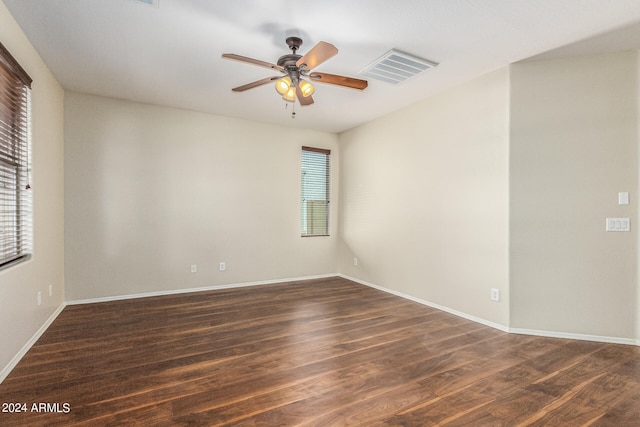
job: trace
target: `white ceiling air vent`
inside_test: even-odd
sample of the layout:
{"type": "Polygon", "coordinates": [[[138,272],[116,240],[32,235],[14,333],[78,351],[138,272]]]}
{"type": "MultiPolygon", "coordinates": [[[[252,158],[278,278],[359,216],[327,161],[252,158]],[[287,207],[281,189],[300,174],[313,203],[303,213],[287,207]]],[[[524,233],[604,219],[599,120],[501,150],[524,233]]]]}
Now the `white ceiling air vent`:
{"type": "Polygon", "coordinates": [[[394,49],[392,49],[362,70],[359,75],[397,85],[425,71],[438,65],[439,64],[420,58],[416,57],[394,49]]]}

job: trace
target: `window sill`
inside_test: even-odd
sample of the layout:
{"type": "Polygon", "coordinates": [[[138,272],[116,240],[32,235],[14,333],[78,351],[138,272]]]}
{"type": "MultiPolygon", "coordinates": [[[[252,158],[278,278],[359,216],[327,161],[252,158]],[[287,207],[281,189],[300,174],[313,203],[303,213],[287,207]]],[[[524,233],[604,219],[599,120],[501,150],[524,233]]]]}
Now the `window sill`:
{"type": "Polygon", "coordinates": [[[27,254],[4,262],[4,263],[0,264],[0,271],[8,269],[31,259],[32,255],[31,254],[27,254]]]}

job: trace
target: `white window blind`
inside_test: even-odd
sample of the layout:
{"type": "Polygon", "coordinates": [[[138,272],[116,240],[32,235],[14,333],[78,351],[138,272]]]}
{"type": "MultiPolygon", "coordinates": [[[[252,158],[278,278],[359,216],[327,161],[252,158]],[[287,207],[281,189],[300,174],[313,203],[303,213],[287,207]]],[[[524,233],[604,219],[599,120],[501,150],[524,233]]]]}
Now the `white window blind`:
{"type": "Polygon", "coordinates": [[[302,147],[302,176],[301,180],[302,184],[301,197],[301,234],[303,237],[310,236],[329,236],[330,188],[330,150],[310,147],[302,147]]]}
{"type": "Polygon", "coordinates": [[[32,240],[32,208],[31,193],[29,184],[30,162],[29,152],[30,146],[30,90],[32,80],[1,43],[0,45],[0,268],[26,258],[31,254],[32,240]]]}

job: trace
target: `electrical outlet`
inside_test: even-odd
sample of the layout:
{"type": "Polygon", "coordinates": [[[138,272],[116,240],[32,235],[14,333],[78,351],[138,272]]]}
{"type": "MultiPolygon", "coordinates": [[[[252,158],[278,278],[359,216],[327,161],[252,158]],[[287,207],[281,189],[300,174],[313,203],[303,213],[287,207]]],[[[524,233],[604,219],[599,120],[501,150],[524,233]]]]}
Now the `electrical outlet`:
{"type": "Polygon", "coordinates": [[[225,271],[226,269],[226,263],[224,262],[220,262],[219,265],[219,271],[225,271]]]}
{"type": "Polygon", "coordinates": [[[196,273],[197,271],[197,266],[196,264],[192,264],[190,268],[191,273],[196,273]]]}
{"type": "Polygon", "coordinates": [[[51,297],[53,293],[53,285],[49,285],[49,296],[51,297]]]}
{"type": "Polygon", "coordinates": [[[354,266],[358,266],[359,262],[357,256],[355,259],[354,257],[353,264],[354,266]]]}
{"type": "Polygon", "coordinates": [[[491,300],[496,302],[500,300],[500,293],[499,289],[493,288],[491,290],[491,300]]]}
{"type": "Polygon", "coordinates": [[[40,306],[42,302],[42,292],[39,291],[37,294],[37,305],[40,306]]]}

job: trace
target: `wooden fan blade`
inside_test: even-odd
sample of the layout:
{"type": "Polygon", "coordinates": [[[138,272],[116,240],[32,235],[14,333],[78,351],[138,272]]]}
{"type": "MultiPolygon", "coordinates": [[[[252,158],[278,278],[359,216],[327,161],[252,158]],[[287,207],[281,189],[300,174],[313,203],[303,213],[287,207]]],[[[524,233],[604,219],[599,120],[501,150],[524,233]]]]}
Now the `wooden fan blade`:
{"type": "Polygon", "coordinates": [[[304,65],[307,70],[309,70],[324,62],[334,56],[338,53],[338,49],[331,44],[321,41],[317,44],[308,52],[296,62],[297,67],[302,67],[304,65]]]}
{"type": "Polygon", "coordinates": [[[233,88],[232,91],[236,92],[240,92],[256,87],[267,84],[276,80],[280,78],[279,76],[275,76],[273,77],[269,77],[256,81],[240,86],[233,88]]]}
{"type": "Polygon", "coordinates": [[[313,72],[308,76],[310,80],[317,82],[330,84],[342,86],[356,89],[361,90],[365,89],[368,85],[367,81],[349,77],[325,73],[321,73],[313,72]]]}
{"type": "Polygon", "coordinates": [[[310,105],[314,103],[312,96],[304,97],[301,90],[299,86],[297,86],[296,89],[297,97],[299,101],[301,106],[306,106],[310,105]]]}
{"type": "Polygon", "coordinates": [[[235,54],[222,54],[222,58],[233,60],[250,64],[260,66],[266,68],[280,71],[284,73],[284,68],[278,65],[259,60],[239,55],[235,54]]]}

